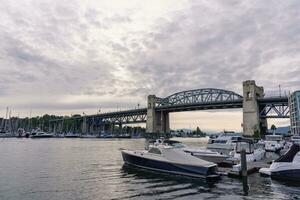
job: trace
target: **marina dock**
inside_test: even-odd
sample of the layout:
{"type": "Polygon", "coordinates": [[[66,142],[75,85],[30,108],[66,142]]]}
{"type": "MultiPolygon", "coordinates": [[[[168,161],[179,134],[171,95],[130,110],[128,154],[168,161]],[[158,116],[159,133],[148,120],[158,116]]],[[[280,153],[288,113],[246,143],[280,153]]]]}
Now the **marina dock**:
{"type": "MultiPolygon", "coordinates": [[[[259,161],[253,162],[247,162],[247,175],[250,175],[259,171],[260,168],[268,168],[270,165],[273,159],[274,158],[266,158],[264,159],[259,161]]],[[[242,178],[242,176],[241,172],[237,173],[237,172],[232,171],[232,167],[218,167],[219,172],[223,175],[226,176],[233,178],[242,178]]]]}

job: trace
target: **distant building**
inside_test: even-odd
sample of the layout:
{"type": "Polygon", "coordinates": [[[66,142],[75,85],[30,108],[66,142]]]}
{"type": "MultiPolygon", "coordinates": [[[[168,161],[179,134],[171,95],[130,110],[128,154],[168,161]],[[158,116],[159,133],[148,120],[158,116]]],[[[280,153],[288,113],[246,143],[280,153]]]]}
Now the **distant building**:
{"type": "Polygon", "coordinates": [[[300,135],[300,90],[292,93],[289,98],[289,102],[290,116],[291,125],[290,130],[291,128],[291,134],[296,135],[300,135]]]}

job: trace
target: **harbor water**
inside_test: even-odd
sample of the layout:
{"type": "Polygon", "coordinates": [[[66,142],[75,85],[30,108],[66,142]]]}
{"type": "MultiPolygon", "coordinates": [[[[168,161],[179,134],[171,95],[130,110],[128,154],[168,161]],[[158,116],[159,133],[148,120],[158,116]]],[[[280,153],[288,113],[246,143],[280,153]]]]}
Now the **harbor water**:
{"type": "MultiPolygon", "coordinates": [[[[69,200],[85,200],[134,199],[229,199],[300,199],[300,184],[294,183],[288,183],[275,181],[268,178],[260,177],[257,173],[248,177],[249,191],[243,190],[243,184],[241,180],[229,178],[224,176],[216,182],[207,182],[199,179],[156,173],[123,166],[120,148],[135,149],[143,149],[145,144],[144,139],[96,139],[64,138],[34,139],[2,138],[0,141],[0,200],[69,200]]],[[[184,142],[194,146],[205,146],[207,139],[192,139],[183,141],[184,142]]]]}

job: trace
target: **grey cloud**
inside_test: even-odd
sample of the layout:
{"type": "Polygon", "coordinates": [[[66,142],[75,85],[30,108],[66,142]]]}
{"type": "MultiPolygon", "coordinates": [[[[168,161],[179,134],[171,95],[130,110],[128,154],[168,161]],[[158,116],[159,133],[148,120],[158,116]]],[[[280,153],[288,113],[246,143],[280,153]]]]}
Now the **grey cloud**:
{"type": "MultiPolygon", "coordinates": [[[[135,73],[134,77],[144,77],[140,79],[141,84],[146,81],[153,85],[145,93],[152,91],[156,91],[157,95],[164,96],[180,89],[211,87],[215,87],[229,89],[241,93],[242,81],[248,79],[256,79],[258,83],[267,86],[266,90],[272,90],[273,85],[265,79],[266,74],[257,74],[259,67],[269,62],[278,57],[285,56],[292,58],[300,56],[294,49],[299,49],[299,16],[300,3],[296,1],[289,1],[284,3],[278,4],[274,1],[270,3],[255,1],[246,1],[242,2],[230,1],[211,1],[216,7],[208,7],[209,11],[205,11],[201,13],[204,1],[193,1],[190,10],[177,14],[171,21],[161,25],[157,31],[152,33],[153,37],[152,43],[159,47],[155,50],[146,50],[142,56],[136,58],[130,68],[135,73]],[[269,52],[268,58],[264,57],[264,52],[269,52]],[[278,53],[274,54],[273,49],[277,49],[278,53]],[[217,12],[220,7],[221,13],[217,12]]],[[[277,67],[269,65],[265,73],[276,68],[286,68],[276,77],[278,82],[284,82],[289,83],[290,77],[289,73],[288,63],[279,63],[277,67]]],[[[299,75],[300,67],[292,72],[299,75]]],[[[300,58],[297,63],[300,64],[300,58]]]]}
{"type": "MultiPolygon", "coordinates": [[[[21,7],[2,4],[0,15],[4,22],[0,24],[0,81],[1,85],[0,94],[5,95],[23,93],[35,95],[50,95],[57,96],[66,94],[108,96],[112,98],[134,96],[140,101],[145,101],[148,94],[154,94],[163,97],[182,90],[210,87],[223,88],[241,93],[242,81],[249,79],[256,79],[258,85],[264,85],[269,93],[277,90],[278,82],[290,90],[299,89],[299,82],[296,75],[300,73],[300,23],[300,3],[296,0],[285,1],[280,3],[276,1],[224,1],[220,0],[206,1],[190,1],[188,7],[172,13],[168,13],[154,21],[152,26],[142,30],[128,30],[127,34],[119,37],[104,34],[113,27],[119,27],[122,31],[127,25],[135,23],[132,13],[115,13],[87,6],[78,0],[72,5],[68,2],[34,1],[21,7]]],[[[56,106],[49,104],[49,108],[60,109],[68,105],[56,106]]],[[[76,106],[84,108],[87,104],[70,106],[70,110],[76,106]]],[[[36,107],[47,107],[46,102],[36,107]]],[[[109,105],[108,101],[102,104],[109,105]]],[[[115,106],[113,101],[110,105],[115,106]]],[[[126,106],[125,102],[121,103],[126,106]]]]}

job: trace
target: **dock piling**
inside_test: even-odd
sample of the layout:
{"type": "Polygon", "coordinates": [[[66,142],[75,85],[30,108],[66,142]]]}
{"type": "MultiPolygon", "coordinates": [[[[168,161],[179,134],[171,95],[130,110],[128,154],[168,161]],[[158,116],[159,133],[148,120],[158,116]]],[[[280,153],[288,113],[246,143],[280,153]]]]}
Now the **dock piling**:
{"type": "Polygon", "coordinates": [[[241,173],[242,177],[246,177],[248,173],[247,170],[247,164],[246,155],[246,151],[247,150],[243,149],[241,151],[241,173]]]}
{"type": "Polygon", "coordinates": [[[248,173],[247,166],[246,154],[246,150],[244,149],[242,149],[241,152],[241,171],[242,179],[243,187],[244,195],[248,195],[249,188],[248,183],[247,177],[248,173]]]}

